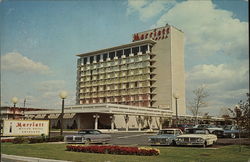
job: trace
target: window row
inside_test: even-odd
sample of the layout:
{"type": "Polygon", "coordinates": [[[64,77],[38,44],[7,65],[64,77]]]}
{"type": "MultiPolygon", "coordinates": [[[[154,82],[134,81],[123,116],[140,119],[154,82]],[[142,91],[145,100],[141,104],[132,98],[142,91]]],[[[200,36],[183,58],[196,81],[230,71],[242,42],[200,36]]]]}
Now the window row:
{"type": "Polygon", "coordinates": [[[88,56],[82,57],[78,59],[78,65],[80,65],[90,63],[100,62],[101,60],[106,61],[117,59],[129,57],[131,54],[136,55],[149,53],[151,50],[152,46],[148,44],[146,45],[144,45],[130,48],[107,52],[102,54],[98,54],[93,56],[88,56]]]}
{"type": "Polygon", "coordinates": [[[90,104],[105,103],[112,103],[117,104],[128,105],[132,106],[145,107],[152,107],[152,102],[148,101],[142,101],[138,102],[130,101],[118,101],[117,99],[113,99],[109,98],[111,99],[101,99],[97,100],[93,99],[85,100],[80,100],[80,104],[90,104]]]}
{"type": "Polygon", "coordinates": [[[102,79],[102,81],[99,77],[99,80],[92,80],[94,79],[90,77],[82,78],[81,77],[80,83],[80,87],[96,86],[99,85],[115,84],[119,84],[123,83],[139,81],[152,80],[154,80],[154,77],[149,74],[148,75],[143,74],[143,75],[126,76],[125,76],[121,78],[105,79],[107,80],[102,79]]]}
{"type": "Polygon", "coordinates": [[[138,68],[142,68],[150,66],[153,66],[153,62],[147,61],[143,61],[145,62],[139,62],[131,64],[126,64],[114,66],[109,66],[101,68],[96,68],[92,66],[91,68],[91,66],[87,67],[83,67],[79,68],[81,72],[86,72],[91,73],[88,75],[91,75],[93,73],[102,73],[115,71],[126,70],[138,68]]]}
{"type": "MultiPolygon", "coordinates": [[[[115,98],[119,101],[139,101],[148,100],[152,100],[152,96],[148,94],[141,94],[143,95],[138,95],[122,96],[112,96],[104,97],[90,98],[92,99],[96,99],[94,100],[108,98],[115,99],[115,98]]],[[[88,99],[89,101],[89,98],[86,98],[82,96],[80,96],[80,99],[82,100],[86,100],[88,99]]]]}
{"type": "Polygon", "coordinates": [[[125,90],[131,88],[136,88],[151,87],[152,85],[151,83],[146,81],[147,82],[136,82],[121,84],[104,85],[100,86],[88,87],[82,88],[80,89],[80,93],[94,92],[103,91],[116,90],[120,89],[125,90]]]}
{"type": "Polygon", "coordinates": [[[81,76],[80,81],[85,81],[98,80],[114,78],[119,78],[127,76],[140,75],[145,75],[151,73],[153,74],[153,69],[148,68],[144,68],[142,69],[138,69],[126,71],[113,72],[109,73],[101,73],[94,75],[88,75],[87,73],[82,75],[81,76]]]}
{"type": "Polygon", "coordinates": [[[127,95],[131,95],[148,94],[152,94],[152,90],[149,88],[144,88],[140,89],[136,89],[122,90],[107,91],[103,91],[95,92],[94,91],[85,93],[86,92],[82,92],[80,95],[81,98],[92,98],[99,97],[114,96],[118,96],[123,95],[121,96],[127,95]]]}

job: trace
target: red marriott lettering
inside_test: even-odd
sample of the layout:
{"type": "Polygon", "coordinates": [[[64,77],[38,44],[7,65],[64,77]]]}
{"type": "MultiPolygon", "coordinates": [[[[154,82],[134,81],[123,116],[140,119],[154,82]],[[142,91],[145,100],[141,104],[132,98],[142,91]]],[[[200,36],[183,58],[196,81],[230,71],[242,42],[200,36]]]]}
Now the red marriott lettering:
{"type": "Polygon", "coordinates": [[[16,127],[43,127],[44,125],[44,123],[34,123],[36,122],[28,123],[22,123],[18,122],[16,125],[16,127]]]}
{"type": "Polygon", "coordinates": [[[168,38],[168,35],[170,31],[170,29],[168,26],[167,28],[155,29],[147,33],[139,34],[137,33],[133,35],[133,42],[136,41],[147,39],[160,40],[168,38]]]}

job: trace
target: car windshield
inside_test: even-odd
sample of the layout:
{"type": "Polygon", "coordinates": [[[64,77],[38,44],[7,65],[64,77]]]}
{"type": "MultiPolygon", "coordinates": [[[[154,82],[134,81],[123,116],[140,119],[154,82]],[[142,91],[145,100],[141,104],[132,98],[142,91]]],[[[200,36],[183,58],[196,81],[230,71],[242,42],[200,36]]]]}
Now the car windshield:
{"type": "Polygon", "coordinates": [[[208,125],[207,128],[216,128],[218,126],[212,125],[208,125]]]}
{"type": "Polygon", "coordinates": [[[197,129],[198,128],[207,128],[209,126],[207,125],[198,125],[197,129]]]}
{"type": "Polygon", "coordinates": [[[85,130],[82,130],[77,133],[79,134],[90,134],[89,131],[85,130]]]}
{"type": "Polygon", "coordinates": [[[207,131],[205,130],[199,129],[195,130],[197,129],[187,129],[186,132],[188,134],[207,134],[207,131]]]}
{"type": "Polygon", "coordinates": [[[161,130],[161,132],[160,130],[158,134],[160,135],[163,134],[174,134],[174,130],[161,130]]]}

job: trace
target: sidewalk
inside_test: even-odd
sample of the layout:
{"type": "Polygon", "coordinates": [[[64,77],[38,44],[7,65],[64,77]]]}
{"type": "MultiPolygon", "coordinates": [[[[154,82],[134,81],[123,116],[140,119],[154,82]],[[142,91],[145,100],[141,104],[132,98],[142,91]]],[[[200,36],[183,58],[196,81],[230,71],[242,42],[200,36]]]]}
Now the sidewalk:
{"type": "Polygon", "coordinates": [[[10,160],[21,162],[71,162],[69,161],[59,160],[47,159],[37,158],[31,157],[27,157],[21,156],[11,155],[1,154],[2,158],[1,162],[9,161],[10,160]],[[9,159],[7,160],[4,159],[9,159]]]}

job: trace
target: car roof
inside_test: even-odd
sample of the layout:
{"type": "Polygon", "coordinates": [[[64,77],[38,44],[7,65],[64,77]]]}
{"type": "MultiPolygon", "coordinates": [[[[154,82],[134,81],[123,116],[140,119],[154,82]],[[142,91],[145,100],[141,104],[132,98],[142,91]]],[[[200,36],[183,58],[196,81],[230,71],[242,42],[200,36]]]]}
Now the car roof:
{"type": "Polygon", "coordinates": [[[77,132],[90,131],[97,131],[101,132],[101,131],[93,129],[82,129],[84,130],[80,130],[77,132]]]}
{"type": "Polygon", "coordinates": [[[163,130],[181,130],[178,128],[163,128],[165,129],[160,129],[163,130]]]}
{"type": "Polygon", "coordinates": [[[191,129],[196,130],[209,130],[206,128],[187,128],[187,130],[193,130],[191,129]]]}

